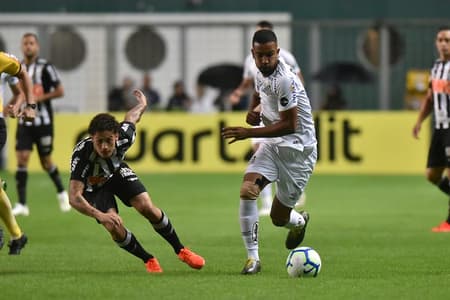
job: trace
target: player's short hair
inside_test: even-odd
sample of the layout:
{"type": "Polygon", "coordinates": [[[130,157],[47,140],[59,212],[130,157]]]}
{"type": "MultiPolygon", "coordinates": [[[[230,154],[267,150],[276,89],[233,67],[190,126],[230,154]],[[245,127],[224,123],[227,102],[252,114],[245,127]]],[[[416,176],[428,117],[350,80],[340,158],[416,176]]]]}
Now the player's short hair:
{"type": "Polygon", "coordinates": [[[37,35],[34,33],[28,32],[24,34],[23,33],[22,39],[29,37],[33,37],[36,41],[36,42],[40,43],[39,42],[37,35]]]}
{"type": "Polygon", "coordinates": [[[263,20],[257,23],[257,27],[261,27],[261,28],[273,30],[274,27],[272,23],[266,20],[263,20]]]}
{"type": "Polygon", "coordinates": [[[91,121],[88,128],[88,132],[91,136],[98,132],[107,131],[111,131],[116,134],[119,130],[120,126],[119,122],[115,119],[115,117],[107,113],[100,113],[95,116],[91,121]]]}
{"type": "Polygon", "coordinates": [[[253,36],[252,43],[252,45],[256,43],[263,44],[271,42],[273,42],[277,43],[277,38],[275,34],[272,30],[262,29],[263,30],[256,31],[253,36]]]}
{"type": "Polygon", "coordinates": [[[450,30],[450,26],[448,25],[443,25],[439,27],[437,31],[438,32],[444,31],[448,31],[450,30]]]}

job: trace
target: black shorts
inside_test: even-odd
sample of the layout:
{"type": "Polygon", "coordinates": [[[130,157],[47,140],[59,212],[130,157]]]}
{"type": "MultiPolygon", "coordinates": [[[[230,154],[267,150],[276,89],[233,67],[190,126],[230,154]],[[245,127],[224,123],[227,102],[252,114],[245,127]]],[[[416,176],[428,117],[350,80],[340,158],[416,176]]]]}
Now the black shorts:
{"type": "Polygon", "coordinates": [[[427,168],[450,167],[450,129],[435,129],[432,135],[432,137],[428,155],[427,168]]]}
{"type": "Polygon", "coordinates": [[[7,134],[6,125],[4,118],[0,117],[0,149],[1,151],[6,143],[7,134]]]}
{"type": "Polygon", "coordinates": [[[18,125],[16,133],[16,145],[15,149],[19,151],[22,150],[32,150],[33,144],[36,144],[39,155],[42,156],[51,154],[53,149],[53,125],[34,126],[30,126],[18,125]]]}
{"type": "Polygon", "coordinates": [[[84,191],[83,195],[90,204],[97,209],[105,213],[110,209],[113,208],[118,212],[118,208],[115,196],[117,196],[126,206],[130,207],[131,205],[130,200],[134,197],[146,191],[146,189],[132,169],[127,166],[124,162],[121,166],[103,186],[92,192],[84,191]]]}

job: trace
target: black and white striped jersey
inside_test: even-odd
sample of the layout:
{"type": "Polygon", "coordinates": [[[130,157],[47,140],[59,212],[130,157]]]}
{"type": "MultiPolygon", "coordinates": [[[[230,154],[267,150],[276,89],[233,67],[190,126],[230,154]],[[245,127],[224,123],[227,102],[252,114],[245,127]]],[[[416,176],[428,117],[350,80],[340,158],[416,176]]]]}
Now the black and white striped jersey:
{"type": "MultiPolygon", "coordinates": [[[[42,58],[37,58],[32,64],[26,65],[22,62],[23,65],[26,69],[33,83],[33,92],[35,96],[50,92],[53,89],[57,87],[61,83],[57,72],[54,66],[46,60],[42,58]]],[[[21,119],[19,119],[19,125],[32,126],[51,125],[53,122],[53,110],[51,102],[51,99],[37,103],[36,117],[33,123],[27,121],[26,123],[21,119]]]]}
{"type": "Polygon", "coordinates": [[[444,61],[439,59],[435,61],[435,62],[431,70],[430,83],[430,87],[432,90],[433,103],[434,107],[434,111],[435,129],[448,129],[450,124],[450,61],[444,61]]]}
{"type": "Polygon", "coordinates": [[[116,148],[113,155],[107,159],[98,156],[94,148],[93,142],[91,137],[88,137],[80,141],[74,148],[71,160],[71,174],[70,179],[81,181],[85,184],[85,190],[92,192],[102,187],[113,175],[120,167],[124,159],[126,151],[130,148],[135,141],[136,135],[136,128],[133,123],[123,122],[120,125],[118,141],[116,143],[116,148]]]}

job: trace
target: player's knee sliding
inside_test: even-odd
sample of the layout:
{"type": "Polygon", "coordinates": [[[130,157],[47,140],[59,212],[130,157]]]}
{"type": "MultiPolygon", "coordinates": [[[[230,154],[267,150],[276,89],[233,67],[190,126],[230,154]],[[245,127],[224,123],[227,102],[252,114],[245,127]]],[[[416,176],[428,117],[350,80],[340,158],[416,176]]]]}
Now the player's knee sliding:
{"type": "Polygon", "coordinates": [[[260,192],[261,191],[259,186],[253,182],[249,181],[244,181],[241,186],[240,194],[240,198],[243,199],[249,199],[253,200],[257,198],[259,196],[260,192]]]}

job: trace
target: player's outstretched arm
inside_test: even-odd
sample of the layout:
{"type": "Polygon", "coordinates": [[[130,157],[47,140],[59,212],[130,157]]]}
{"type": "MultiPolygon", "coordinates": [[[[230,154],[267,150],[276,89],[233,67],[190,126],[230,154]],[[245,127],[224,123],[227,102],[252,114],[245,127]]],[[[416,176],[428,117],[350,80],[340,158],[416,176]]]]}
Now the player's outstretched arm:
{"type": "Polygon", "coordinates": [[[141,90],[137,89],[133,91],[133,95],[134,95],[138,103],[133,107],[126,113],[124,121],[130,122],[134,124],[138,123],[144,111],[146,110],[147,106],[147,100],[145,96],[141,90]]]}

